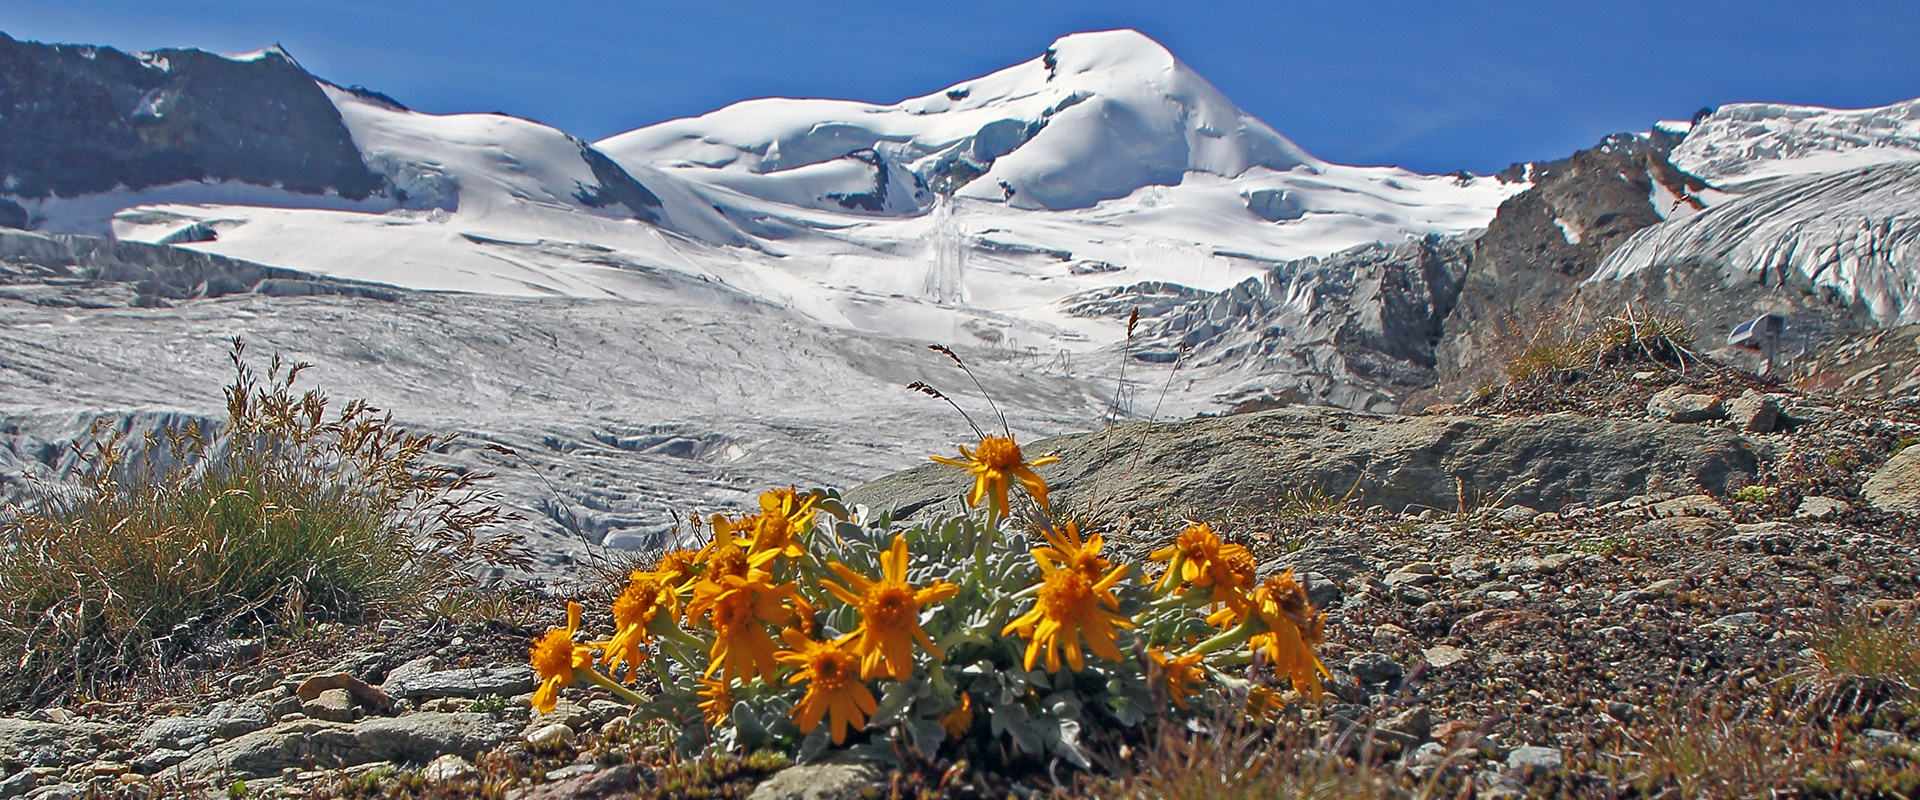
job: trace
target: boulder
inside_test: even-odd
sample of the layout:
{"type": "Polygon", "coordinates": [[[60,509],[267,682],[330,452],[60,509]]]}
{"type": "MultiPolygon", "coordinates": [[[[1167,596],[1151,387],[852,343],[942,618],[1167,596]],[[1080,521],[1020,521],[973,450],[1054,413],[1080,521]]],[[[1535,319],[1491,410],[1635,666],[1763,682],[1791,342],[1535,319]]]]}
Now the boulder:
{"type": "Polygon", "coordinates": [[[147,750],[159,748],[193,750],[214,738],[232,739],[270,726],[274,721],[269,709],[252,702],[221,702],[213,705],[204,715],[160,718],[148,725],[135,742],[136,749],[147,750]]]}
{"type": "Polygon", "coordinates": [[[1658,419],[1683,424],[1702,422],[1726,418],[1727,411],[1720,396],[1709,394],[1696,394],[1687,392],[1686,387],[1676,385],[1658,392],[1649,399],[1647,409],[1649,416],[1658,419]]]}
{"type": "MultiPolygon", "coordinates": [[[[1508,494],[1508,502],[1533,508],[1557,507],[1567,502],[1603,503],[1643,494],[1649,484],[1698,485],[1710,492],[1723,492],[1731,476],[1753,476],[1759,462],[1747,444],[1731,431],[1646,420],[1596,418],[1567,413],[1518,418],[1377,415],[1323,408],[1292,407],[1263,412],[1162,424],[1140,423],[1034,441],[1023,447],[1028,458],[1053,455],[1062,461],[1037,470],[1050,484],[1057,506],[1086,505],[1097,492],[1103,511],[1116,518],[1173,523],[1184,514],[1217,515],[1230,509],[1275,510],[1303,490],[1341,497],[1359,482],[1356,501],[1398,512],[1410,508],[1457,509],[1456,478],[1469,503],[1508,494]]],[[[971,482],[963,470],[930,463],[853,488],[846,499],[905,516],[957,510],[971,482]]],[[[1300,563],[1339,579],[1331,570],[1302,558],[1300,563]]]]}
{"type": "Polygon", "coordinates": [[[1727,416],[1739,430],[1754,433],[1768,433],[1775,430],[1781,415],[1781,407],[1777,400],[1765,394],[1749,389],[1727,405],[1727,416]]]}
{"type": "Polygon", "coordinates": [[[1862,493],[1867,502],[1874,508],[1883,511],[1913,514],[1920,514],[1920,448],[1910,446],[1899,451],[1875,472],[1863,485],[1862,493]]]}

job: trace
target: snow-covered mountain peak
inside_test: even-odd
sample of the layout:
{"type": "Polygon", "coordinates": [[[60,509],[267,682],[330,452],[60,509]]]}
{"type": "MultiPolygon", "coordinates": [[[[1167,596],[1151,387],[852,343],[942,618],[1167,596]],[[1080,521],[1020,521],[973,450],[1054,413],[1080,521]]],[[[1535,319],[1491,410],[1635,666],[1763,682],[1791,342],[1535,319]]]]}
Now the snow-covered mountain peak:
{"type": "Polygon", "coordinates": [[[1675,165],[1718,186],[1731,186],[1777,176],[1837,171],[1881,163],[1920,160],[1920,98],[1880,107],[1857,109],[1835,109],[1812,106],[1764,103],[1727,104],[1697,122],[1670,158],[1675,165]]]}
{"type": "Polygon", "coordinates": [[[596,145],[620,161],[693,171],[690,177],[757,197],[820,208],[895,215],[922,213],[941,192],[1033,209],[1085,208],[1151,185],[1178,185],[1189,171],[1234,178],[1257,166],[1280,172],[1319,161],[1239,107],[1155,41],[1133,30],[1066,35],[1039,57],[929,95],[886,106],[847,101],[763,99],[736,104],[699,117],[670,121],[606,139],[596,145]]]}

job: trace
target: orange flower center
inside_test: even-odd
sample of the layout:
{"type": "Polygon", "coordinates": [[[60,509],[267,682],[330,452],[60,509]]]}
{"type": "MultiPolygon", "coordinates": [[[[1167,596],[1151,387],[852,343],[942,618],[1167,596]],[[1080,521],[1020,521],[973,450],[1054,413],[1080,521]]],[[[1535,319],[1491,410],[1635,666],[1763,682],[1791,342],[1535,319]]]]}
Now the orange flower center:
{"type": "Polygon", "coordinates": [[[812,680],[821,690],[831,692],[847,686],[854,681],[859,668],[859,659],[834,647],[819,649],[813,654],[809,664],[812,675],[812,680]]]}
{"type": "Polygon", "coordinates": [[[571,674],[573,650],[572,632],[564,629],[556,629],[547,632],[533,646],[530,661],[537,674],[543,678],[571,674]]]}
{"type": "Polygon", "coordinates": [[[711,612],[714,630],[724,636],[731,636],[744,629],[755,620],[754,601],[751,592],[733,591],[724,594],[716,601],[711,612]]]}
{"type": "Polygon", "coordinates": [[[748,555],[738,547],[730,545],[719,549],[710,557],[709,565],[712,573],[710,577],[716,581],[727,576],[747,577],[751,566],[748,555]]]}
{"type": "Polygon", "coordinates": [[[1056,620],[1076,620],[1085,618],[1093,612],[1097,597],[1093,590],[1093,585],[1081,574],[1074,570],[1060,569],[1047,575],[1039,594],[1039,599],[1047,617],[1056,620]]]}
{"type": "Polygon", "coordinates": [[[1020,449],[1012,439],[1001,437],[989,437],[981,440],[976,451],[977,460],[995,470],[1003,471],[1022,463],[1023,459],[1020,449]]]}
{"type": "Polygon", "coordinates": [[[624,628],[634,624],[644,625],[650,621],[658,606],[658,601],[662,588],[654,579],[644,579],[634,582],[616,599],[612,606],[616,627],[624,628]]]}
{"type": "Polygon", "coordinates": [[[917,622],[919,607],[911,587],[900,581],[880,581],[871,586],[861,599],[860,609],[863,620],[871,629],[882,632],[904,631],[917,622]]]}

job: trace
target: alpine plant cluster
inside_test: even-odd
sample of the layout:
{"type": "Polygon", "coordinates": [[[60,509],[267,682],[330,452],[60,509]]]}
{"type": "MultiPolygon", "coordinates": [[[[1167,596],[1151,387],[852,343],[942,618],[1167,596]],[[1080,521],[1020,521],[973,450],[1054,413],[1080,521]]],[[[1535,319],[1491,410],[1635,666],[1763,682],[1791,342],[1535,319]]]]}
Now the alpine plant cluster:
{"type": "Polygon", "coordinates": [[[1034,470],[1053,459],[1026,459],[1012,438],[986,436],[960,459],[934,458],[965,469],[975,478],[964,514],[907,525],[848,509],[834,491],[777,489],[760,496],[759,513],[737,518],[714,515],[703,547],[664,552],[649,569],[636,570],[611,605],[613,631],[603,640],[582,637],[579,603],[569,603],[568,626],[547,631],[532,647],[531,661],[540,683],[532,704],[543,712],[555,708],[561,689],[578,684],[597,685],[679,730],[684,750],[785,750],[808,762],[841,748],[858,756],[890,758],[902,749],[991,761],[1058,758],[1088,768],[1087,743],[1156,720],[1219,719],[1224,714],[1270,721],[1291,702],[1320,700],[1324,668],[1315,655],[1324,624],[1290,571],[1258,582],[1252,553],[1196,522],[1150,558],[1158,574],[1103,556],[1104,540],[1048,506],[1046,481],[1034,470]],[[1032,500],[1016,513],[1008,497],[1017,485],[1032,500]]]}

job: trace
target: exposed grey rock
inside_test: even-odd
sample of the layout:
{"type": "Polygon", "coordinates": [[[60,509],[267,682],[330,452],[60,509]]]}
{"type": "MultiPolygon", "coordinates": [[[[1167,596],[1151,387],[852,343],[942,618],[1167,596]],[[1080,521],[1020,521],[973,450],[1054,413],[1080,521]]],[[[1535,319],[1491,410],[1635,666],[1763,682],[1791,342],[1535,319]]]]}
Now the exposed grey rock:
{"type": "Polygon", "coordinates": [[[1357,655],[1348,661],[1348,670],[1361,684],[1372,685],[1396,682],[1404,676],[1404,669],[1384,653],[1370,652],[1357,655]]]}
{"type": "Polygon", "coordinates": [[[159,748],[138,758],[132,763],[132,767],[135,772],[141,774],[152,774],[186,760],[192,755],[188,751],[166,748],[159,748]]]}
{"type": "Polygon", "coordinates": [[[315,698],[302,704],[302,713],[312,719],[340,722],[351,722],[354,718],[355,705],[353,695],[345,689],[334,688],[321,691],[315,698]]]}
{"type": "Polygon", "coordinates": [[[493,717],[484,714],[423,712],[395,718],[371,718],[355,724],[302,720],[256,731],[198,752],[185,761],[160,773],[162,778],[193,782],[211,779],[252,778],[278,774],[284,767],[339,767],[386,761],[401,763],[426,763],[444,754],[455,754],[470,759],[512,737],[493,717]]]}
{"type": "Polygon", "coordinates": [[[215,737],[230,739],[271,726],[273,722],[268,710],[250,702],[226,702],[215,703],[206,714],[195,716],[162,718],[154,721],[141,733],[135,743],[137,749],[163,748],[193,750],[215,737]]]}
{"type": "Polygon", "coordinates": [[[1912,514],[1920,514],[1920,447],[1909,446],[1897,453],[1878,469],[1863,485],[1862,492],[1866,500],[1872,507],[1884,511],[1912,514]]]}
{"type": "Polygon", "coordinates": [[[1689,393],[1686,387],[1675,385],[1654,394],[1648,401],[1647,410],[1650,417],[1678,423],[1695,423],[1725,418],[1727,414],[1722,398],[1718,395],[1689,393]]]}
{"type": "Polygon", "coordinates": [[[1739,612],[1722,616],[1709,623],[1710,627],[1728,630],[1742,630],[1760,624],[1761,618],[1757,612],[1739,612]]]}
{"type": "Polygon", "coordinates": [[[1538,510],[1522,505],[1516,505],[1494,511],[1492,517],[1508,525],[1517,527],[1531,523],[1541,514],[1538,510]]]}
{"type": "Polygon", "coordinates": [[[1564,767],[1564,757],[1562,751],[1556,748],[1533,746],[1524,746],[1513,749],[1507,756],[1508,767],[1516,771],[1529,770],[1544,772],[1558,769],[1564,767]]]}
{"type": "Polygon", "coordinates": [[[441,783],[460,780],[477,774],[477,770],[467,759],[455,754],[446,754],[436,758],[421,770],[421,777],[431,783],[441,783]]]}
{"type": "MultiPolygon", "coordinates": [[[[1270,510],[1291,492],[1319,490],[1340,497],[1360,479],[1364,501],[1392,509],[1457,506],[1456,477],[1470,496],[1497,496],[1512,489],[1512,502],[1533,506],[1574,501],[1601,503],[1641,494],[1650,480],[1722,491],[1731,476],[1754,474],[1758,459],[1741,438],[1723,430],[1643,420],[1601,419],[1563,413],[1524,418],[1487,418],[1467,416],[1383,416],[1321,408],[1288,409],[1159,425],[1135,424],[1035,441],[1023,449],[1029,457],[1055,455],[1062,462],[1041,469],[1059,504],[1085,503],[1094,487],[1116,517],[1169,522],[1187,513],[1218,514],[1224,509],[1270,510]]],[[[848,494],[849,500],[909,516],[937,506],[956,510],[971,481],[960,469],[931,463],[857,487],[848,494]]],[[[1339,579],[1332,568],[1294,553],[1294,562],[1339,579]]]]}
{"type": "Polygon", "coordinates": [[[38,784],[38,779],[32,772],[23,771],[0,781],[0,800],[7,800],[24,795],[36,788],[38,784]]]}
{"type": "Polygon", "coordinates": [[[537,748],[551,748],[572,742],[575,737],[575,730],[564,722],[553,722],[538,726],[527,732],[524,740],[530,745],[537,748]]]}
{"type": "Polygon", "coordinates": [[[863,790],[877,784],[880,778],[878,773],[866,766],[850,764],[816,764],[790,767],[775,774],[755,788],[748,800],[841,800],[857,796],[863,790]]]}
{"type": "Polygon", "coordinates": [[[0,139],[12,145],[0,154],[0,174],[10,175],[6,193],[22,197],[67,197],[193,181],[236,181],[316,195],[332,191],[345,198],[362,199],[381,188],[381,181],[367,167],[339,113],[314,78],[276,46],[256,58],[232,59],[196,49],[165,49],[137,55],[106,47],[21,42],[0,34],[0,61],[8,64],[7,102],[13,110],[0,120],[0,139]]]}
{"type": "Polygon", "coordinates": [[[1431,739],[1432,723],[1428,707],[1424,705],[1416,705],[1392,716],[1379,725],[1382,729],[1408,735],[1419,742],[1431,739]]]}
{"type": "Polygon", "coordinates": [[[1343,590],[1340,584],[1319,572],[1296,572],[1296,578],[1306,591],[1311,605],[1316,609],[1325,609],[1339,604],[1343,597],[1343,590]]]}
{"type": "Polygon", "coordinates": [[[1831,519],[1851,511],[1851,505],[1841,500],[1819,496],[1809,496],[1803,498],[1795,512],[1796,518],[1820,521],[1831,519]]]}
{"type": "Polygon", "coordinates": [[[74,800],[82,796],[87,790],[86,786],[79,784],[62,782],[42,785],[26,794],[27,800],[74,800]]]}
{"type": "Polygon", "coordinates": [[[1754,433],[1768,433],[1774,430],[1781,415],[1781,407],[1777,400],[1765,394],[1749,389],[1729,403],[1727,409],[1728,416],[1738,429],[1754,433]]]}
{"type": "Polygon", "coordinates": [[[1423,654],[1424,658],[1433,668],[1444,668],[1464,660],[1468,655],[1460,648],[1449,645],[1436,645],[1425,650],[1423,654]]]}
{"type": "Polygon", "coordinates": [[[1218,406],[1237,412],[1297,403],[1386,412],[1400,411],[1409,399],[1435,382],[1433,348],[1456,295],[1473,244],[1468,238],[1434,235],[1395,244],[1370,243],[1322,258],[1309,258],[1277,265],[1269,273],[1163,315],[1143,327],[1133,357],[1166,363],[1182,357],[1200,378],[1193,390],[1210,392],[1218,406]]]}
{"type": "Polygon", "coordinates": [[[510,697],[532,691],[534,687],[533,672],[526,664],[504,667],[480,667],[445,670],[417,675],[391,678],[380,688],[388,696],[416,701],[429,698],[448,697],[478,698],[493,695],[510,697]]]}
{"type": "Polygon", "coordinates": [[[89,722],[62,724],[0,716],[0,758],[13,758],[21,752],[35,753],[33,760],[37,766],[63,766],[87,760],[113,741],[126,735],[126,731],[120,727],[89,722]],[[43,753],[50,758],[40,758],[43,753]]]}

